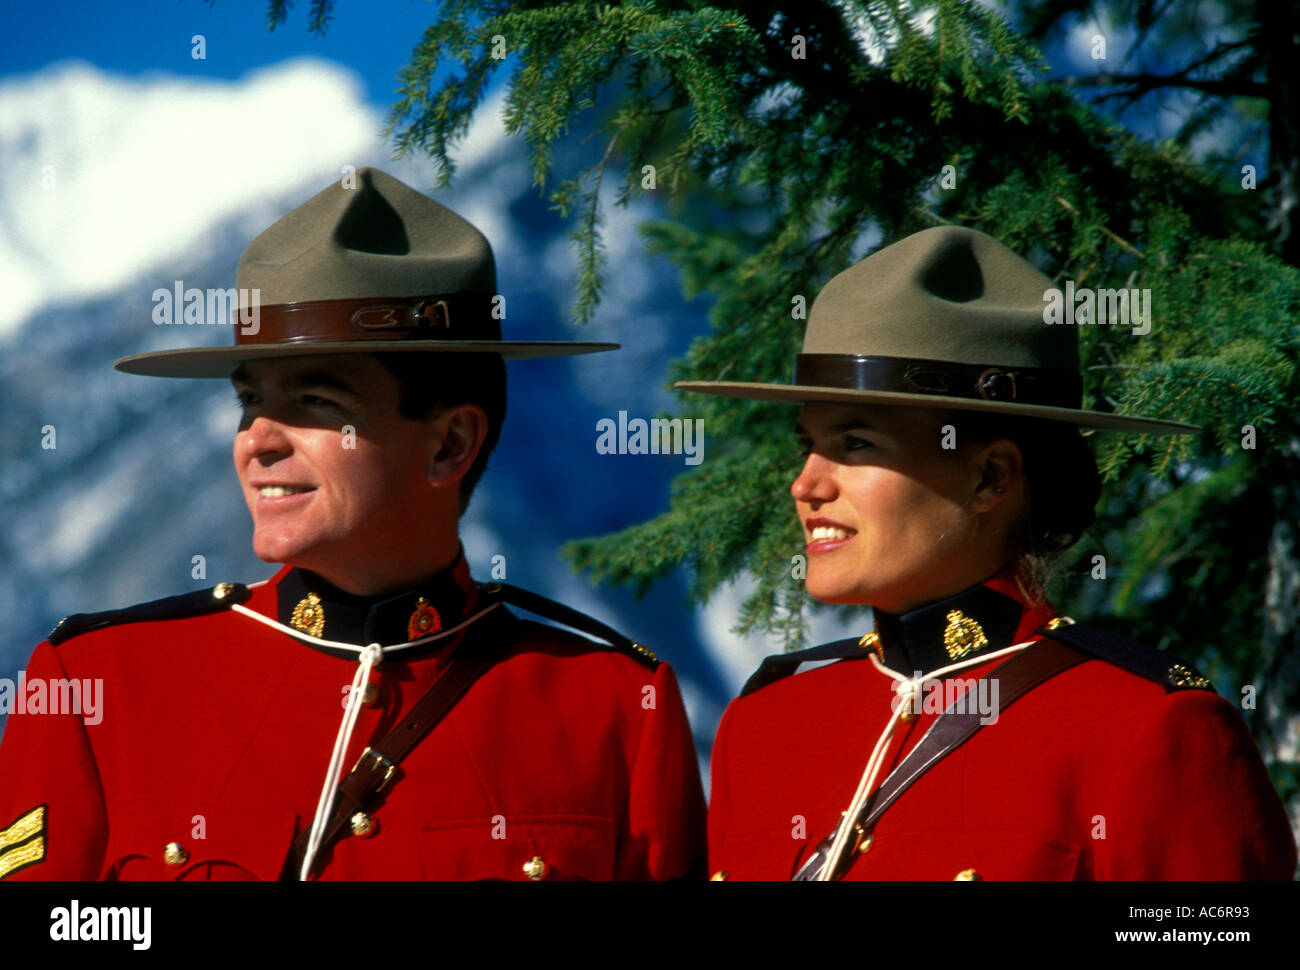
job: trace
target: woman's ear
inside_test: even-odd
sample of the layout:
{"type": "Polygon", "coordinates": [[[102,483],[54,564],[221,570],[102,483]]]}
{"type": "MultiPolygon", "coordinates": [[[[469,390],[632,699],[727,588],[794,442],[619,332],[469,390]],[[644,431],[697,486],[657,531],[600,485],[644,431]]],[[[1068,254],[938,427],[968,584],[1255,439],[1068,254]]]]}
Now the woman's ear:
{"type": "Polygon", "coordinates": [[[980,477],[971,503],[974,511],[983,512],[995,507],[1012,494],[1023,479],[1023,457],[1019,446],[1009,439],[1000,438],[984,446],[975,460],[980,477]]]}
{"type": "Polygon", "coordinates": [[[433,452],[429,459],[427,471],[430,484],[436,488],[458,483],[470,469],[477,457],[487,435],[488,421],[486,414],[479,405],[466,403],[448,408],[438,413],[433,420],[433,452]]]}

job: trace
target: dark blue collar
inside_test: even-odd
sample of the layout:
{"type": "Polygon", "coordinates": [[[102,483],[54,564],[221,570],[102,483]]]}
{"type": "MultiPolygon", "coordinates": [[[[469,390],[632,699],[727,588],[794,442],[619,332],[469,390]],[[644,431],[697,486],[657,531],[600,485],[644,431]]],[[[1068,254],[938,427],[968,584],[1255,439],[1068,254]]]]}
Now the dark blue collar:
{"type": "Polygon", "coordinates": [[[474,587],[462,552],[451,567],[403,592],[383,597],[368,597],[347,593],[310,571],[294,568],[283,575],[277,586],[277,617],[280,622],[320,638],[363,646],[375,642],[387,646],[421,638],[454,626],[463,618],[474,587]]]}
{"type": "Polygon", "coordinates": [[[951,597],[895,616],[878,609],[873,611],[878,640],[876,650],[883,663],[896,672],[910,676],[916,672],[927,673],[952,664],[997,651],[1032,636],[1032,632],[1054,614],[1048,604],[1030,605],[1019,592],[1011,571],[1005,570],[988,580],[951,597]]]}

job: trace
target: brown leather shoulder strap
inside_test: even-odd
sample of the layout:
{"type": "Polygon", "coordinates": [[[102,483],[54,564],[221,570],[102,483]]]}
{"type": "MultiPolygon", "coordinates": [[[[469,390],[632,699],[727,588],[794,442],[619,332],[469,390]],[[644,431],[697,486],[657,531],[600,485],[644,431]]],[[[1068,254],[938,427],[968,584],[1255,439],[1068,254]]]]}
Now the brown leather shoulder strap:
{"type": "MultiPolygon", "coordinates": [[[[866,804],[856,823],[864,834],[869,833],[880,816],[924,773],[966,741],[981,728],[981,713],[963,697],[936,720],[926,734],[884,781],[866,804]]],[[[1088,659],[1085,655],[1056,640],[1045,639],[1009,658],[981,679],[998,681],[999,690],[999,715],[1018,698],[1053,676],[1088,659]]],[[[816,879],[829,854],[836,831],[827,836],[793,877],[793,881],[811,881],[816,879]]],[[[853,855],[847,852],[841,862],[841,870],[846,868],[853,855]]]]}
{"type": "MultiPolygon", "coordinates": [[[[471,627],[441,676],[412,709],[382,740],[365,750],[339,788],[338,795],[321,843],[321,850],[330,845],[357,812],[367,812],[375,799],[393,780],[398,764],[465,694],[473,683],[496,662],[513,641],[507,632],[518,620],[500,607],[471,627]]],[[[295,877],[300,870],[310,834],[308,827],[293,842],[290,859],[292,868],[286,868],[284,877],[295,877]]]]}

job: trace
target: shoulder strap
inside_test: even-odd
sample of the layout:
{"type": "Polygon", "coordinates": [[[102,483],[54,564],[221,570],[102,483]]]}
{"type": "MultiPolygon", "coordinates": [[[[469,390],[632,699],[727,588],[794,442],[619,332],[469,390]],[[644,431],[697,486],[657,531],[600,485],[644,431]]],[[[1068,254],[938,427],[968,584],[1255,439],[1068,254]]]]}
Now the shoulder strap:
{"type": "Polygon", "coordinates": [[[1210,681],[1189,665],[1182,663],[1168,653],[1103,629],[1081,624],[1071,624],[1049,629],[1038,629],[1037,634],[1060,641],[1094,658],[1103,660],[1160,685],[1168,692],[1190,689],[1212,689],[1210,681]]]}
{"type": "MultiPolygon", "coordinates": [[[[465,640],[453,655],[440,677],[404,718],[381,741],[367,748],[339,787],[338,795],[321,843],[322,850],[331,844],[356,813],[370,811],[378,795],[393,782],[399,763],[455,705],[481,675],[490,669],[511,644],[509,628],[519,621],[504,610],[497,609],[471,627],[465,640]]],[[[311,833],[309,828],[301,832],[293,843],[291,853],[292,869],[286,869],[286,875],[299,873],[311,833]]]]}
{"type": "Polygon", "coordinates": [[[117,610],[69,615],[59,622],[47,637],[48,642],[56,646],[76,636],[115,625],[131,622],[171,620],[214,613],[227,608],[232,604],[244,602],[251,595],[244,584],[219,583],[214,588],[164,598],[117,610]]]}
{"type": "MultiPolygon", "coordinates": [[[[937,718],[926,734],[890,774],[866,804],[861,815],[853,822],[864,835],[869,834],[879,818],[906,790],[928,770],[959,747],[981,728],[981,713],[963,702],[963,698],[937,718]]],[[[1045,640],[1012,656],[986,675],[982,680],[997,680],[999,684],[999,715],[1018,698],[1053,676],[1088,659],[1062,642],[1045,640]]],[[[792,881],[811,881],[816,879],[828,858],[838,827],[822,841],[794,877],[792,881]]],[[[835,878],[841,876],[852,856],[852,851],[842,858],[835,878]]]]}
{"type": "Polygon", "coordinates": [[[607,625],[579,611],[530,591],[504,583],[487,583],[480,588],[486,598],[500,600],[603,641],[654,669],[658,667],[660,661],[651,650],[639,642],[629,639],[607,625]]]}
{"type": "Polygon", "coordinates": [[[804,663],[836,659],[863,659],[869,655],[869,651],[861,645],[861,638],[850,637],[794,652],[770,656],[764,659],[757,670],[747,681],[741,691],[740,696],[745,696],[797,672],[798,667],[804,663]]]}

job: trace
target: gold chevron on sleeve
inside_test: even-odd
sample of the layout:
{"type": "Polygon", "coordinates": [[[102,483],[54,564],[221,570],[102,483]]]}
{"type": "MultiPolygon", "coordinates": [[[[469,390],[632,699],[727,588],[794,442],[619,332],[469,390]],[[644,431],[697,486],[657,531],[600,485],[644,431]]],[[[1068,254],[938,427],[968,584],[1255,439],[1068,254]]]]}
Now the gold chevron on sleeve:
{"type": "Polygon", "coordinates": [[[40,805],[25,813],[0,832],[0,881],[16,870],[42,861],[45,857],[46,847],[45,833],[47,805],[40,805]]]}
{"type": "Polygon", "coordinates": [[[13,872],[39,862],[43,860],[45,855],[45,840],[43,836],[38,837],[15,848],[0,854],[0,880],[4,879],[13,872]]]}

